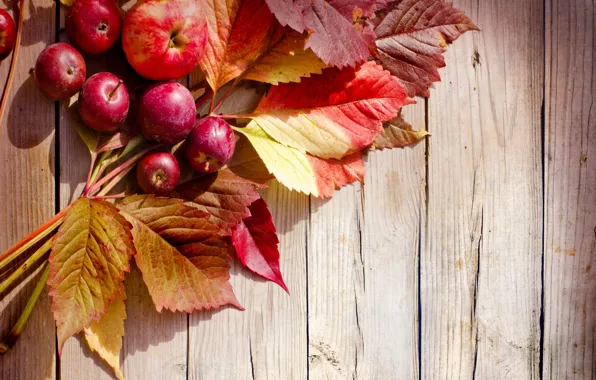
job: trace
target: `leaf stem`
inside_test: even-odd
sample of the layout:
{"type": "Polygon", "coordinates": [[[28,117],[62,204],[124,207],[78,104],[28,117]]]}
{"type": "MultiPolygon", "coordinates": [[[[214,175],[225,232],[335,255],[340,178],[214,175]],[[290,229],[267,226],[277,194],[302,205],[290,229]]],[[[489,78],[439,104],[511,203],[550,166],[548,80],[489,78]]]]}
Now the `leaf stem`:
{"type": "Polygon", "coordinates": [[[25,252],[34,245],[52,232],[61,225],[66,214],[70,206],[69,206],[56,215],[8,250],[0,255],[0,271],[11,262],[25,252]]]}
{"type": "Polygon", "coordinates": [[[220,115],[215,115],[218,117],[224,119],[236,119],[244,117],[248,117],[247,116],[237,115],[227,115],[224,114],[220,115]]]}
{"type": "MultiPolygon", "coordinates": [[[[93,195],[106,183],[116,177],[121,173],[128,169],[130,169],[147,153],[161,146],[162,145],[158,144],[147,148],[137,154],[113,170],[107,175],[100,180],[89,189],[87,195],[93,195]]],[[[121,180],[124,177],[119,177],[121,180]]]]}
{"type": "Polygon", "coordinates": [[[97,159],[98,155],[94,151],[91,155],[91,160],[85,185],[83,192],[83,195],[86,195],[88,191],[91,184],[92,174],[94,173],[97,159]]]}
{"type": "Polygon", "coordinates": [[[0,295],[9,287],[14,283],[14,281],[24,274],[27,270],[37,263],[52,247],[52,239],[50,238],[18,268],[3,282],[0,285],[0,295]]]}
{"type": "Polygon", "coordinates": [[[18,59],[18,55],[20,48],[24,18],[24,12],[25,0],[19,0],[19,5],[18,14],[19,12],[18,26],[15,46],[9,71],[7,79],[2,97],[0,101],[0,122],[2,122],[7,103],[8,96],[9,96],[12,83],[18,59]]]}
{"type": "Polygon", "coordinates": [[[205,103],[209,100],[213,93],[213,90],[210,88],[208,88],[207,91],[196,100],[195,103],[197,109],[199,108],[205,103]]]}
{"type": "Polygon", "coordinates": [[[217,111],[221,106],[229,97],[232,94],[235,87],[238,82],[238,80],[237,80],[233,82],[233,83],[227,91],[222,97],[216,105],[212,108],[211,113],[216,113],[217,111]]]}
{"type": "Polygon", "coordinates": [[[7,336],[6,335],[1,343],[0,341],[0,354],[4,354],[13,347],[23,331],[34,308],[40,296],[43,291],[48,280],[50,269],[49,263],[46,263],[41,276],[28,302],[27,303],[23,312],[14,326],[7,336]]]}

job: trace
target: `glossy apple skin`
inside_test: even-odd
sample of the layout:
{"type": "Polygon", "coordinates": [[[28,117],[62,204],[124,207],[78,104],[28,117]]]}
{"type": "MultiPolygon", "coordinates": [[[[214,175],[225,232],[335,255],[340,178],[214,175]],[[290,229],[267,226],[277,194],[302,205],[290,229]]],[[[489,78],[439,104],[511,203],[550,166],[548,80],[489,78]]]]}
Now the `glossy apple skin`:
{"type": "Polygon", "coordinates": [[[218,170],[229,162],[234,153],[236,141],[233,131],[230,125],[222,119],[215,117],[206,117],[196,121],[193,129],[187,138],[185,144],[185,154],[190,165],[197,171],[203,173],[210,173],[218,170]]]}
{"type": "Polygon", "coordinates": [[[178,181],[180,174],[180,170],[179,165],[176,159],[171,153],[165,152],[157,152],[149,155],[143,158],[137,166],[137,181],[144,193],[149,194],[154,194],[160,196],[165,196],[174,190],[178,181]]]}
{"type": "Polygon", "coordinates": [[[123,49],[130,64],[141,76],[153,80],[166,80],[177,79],[187,75],[198,65],[206,46],[207,40],[207,22],[200,4],[200,0],[147,0],[138,2],[125,14],[122,36],[123,49]]]}
{"type": "Polygon", "coordinates": [[[137,119],[142,131],[147,139],[167,144],[174,144],[184,140],[193,127],[196,115],[196,106],[192,95],[188,89],[182,85],[176,82],[166,82],[153,85],[146,89],[141,96],[139,100],[137,119]]]}
{"type": "Polygon", "coordinates": [[[34,71],[34,77],[37,84],[44,94],[52,100],[67,100],[79,91],[83,85],[86,77],[86,67],[85,62],[82,56],[74,47],[68,44],[60,42],[50,45],[43,50],[37,59],[34,71]]]}
{"type": "Polygon", "coordinates": [[[78,107],[79,114],[84,123],[89,127],[100,132],[110,132],[119,128],[125,121],[129,110],[130,102],[128,91],[126,87],[118,77],[111,73],[105,72],[100,72],[90,77],[83,86],[79,96],[78,107]]]}
{"type": "Polygon", "coordinates": [[[16,40],[16,28],[14,20],[8,12],[0,8],[0,61],[4,60],[10,55],[13,50],[15,46],[16,40]]]}
{"type": "Polygon", "coordinates": [[[82,51],[89,54],[100,54],[105,52],[111,48],[118,40],[122,27],[122,15],[118,6],[115,0],[76,0],[73,4],[65,20],[65,28],[70,41],[82,51]]]}

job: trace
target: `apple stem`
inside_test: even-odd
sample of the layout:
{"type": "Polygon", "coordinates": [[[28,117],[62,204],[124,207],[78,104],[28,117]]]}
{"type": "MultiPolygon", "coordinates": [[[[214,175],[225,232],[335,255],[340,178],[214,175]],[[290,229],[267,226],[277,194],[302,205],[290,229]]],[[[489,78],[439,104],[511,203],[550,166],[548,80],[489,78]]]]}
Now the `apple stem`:
{"type": "Polygon", "coordinates": [[[123,83],[123,80],[119,80],[119,81],[117,85],[109,94],[109,99],[110,101],[118,89],[123,83]]]}
{"type": "Polygon", "coordinates": [[[44,256],[51,248],[53,239],[50,238],[38,249],[19,267],[4,281],[0,285],[0,294],[4,293],[8,287],[9,287],[21,276],[30,268],[44,256]]]}
{"type": "Polygon", "coordinates": [[[0,103],[0,123],[2,122],[7,103],[8,97],[9,96],[12,83],[18,58],[18,54],[20,49],[20,45],[22,33],[24,18],[24,12],[25,0],[19,0],[18,14],[19,14],[17,34],[16,37],[16,41],[11,63],[8,75],[0,103]]]}
{"type": "MultiPolygon", "coordinates": [[[[107,175],[93,185],[92,185],[86,195],[94,195],[101,187],[103,185],[117,176],[125,170],[127,174],[130,170],[126,170],[131,168],[147,153],[161,146],[161,144],[158,144],[147,148],[137,154],[113,170],[107,175]]],[[[123,178],[123,176],[118,178],[119,180],[123,178]]],[[[115,186],[115,184],[110,183],[110,185],[115,186]]]]}
{"type": "Polygon", "coordinates": [[[61,225],[66,214],[70,207],[70,206],[63,210],[30,234],[5,252],[0,255],[0,271],[11,262],[25,252],[34,245],[52,232],[61,225]]]}
{"type": "Polygon", "coordinates": [[[49,263],[46,263],[43,272],[30,298],[27,303],[23,312],[14,326],[7,336],[6,335],[1,343],[0,341],[0,354],[3,354],[12,348],[22,333],[35,306],[40,296],[44,289],[49,277],[50,267],[49,263]]]}

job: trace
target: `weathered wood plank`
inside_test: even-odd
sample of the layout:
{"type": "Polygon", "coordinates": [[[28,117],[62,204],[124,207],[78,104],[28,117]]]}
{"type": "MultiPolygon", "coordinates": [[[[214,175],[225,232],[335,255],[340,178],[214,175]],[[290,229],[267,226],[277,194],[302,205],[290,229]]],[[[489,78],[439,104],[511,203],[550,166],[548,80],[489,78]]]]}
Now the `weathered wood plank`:
{"type": "MultiPolygon", "coordinates": [[[[55,40],[55,11],[54,2],[50,0],[39,0],[26,9],[20,53],[12,87],[0,132],[0,161],[3,167],[0,177],[0,198],[3,202],[0,212],[0,250],[5,250],[54,215],[55,208],[54,191],[54,131],[55,125],[54,104],[42,95],[28,71],[34,65],[38,55],[46,45],[55,40]]],[[[47,292],[43,292],[25,330],[16,345],[10,352],[0,358],[0,372],[3,379],[55,379],[56,372],[54,324],[50,309],[50,302],[47,292]]],[[[0,304],[0,330],[3,334],[8,332],[21,313],[39,277],[38,273],[23,284],[16,287],[0,304]]],[[[11,62],[9,57],[0,67],[0,79],[3,89],[11,62]]]]}
{"type": "MultiPolygon", "coordinates": [[[[417,356],[417,263],[420,221],[424,204],[425,149],[423,143],[413,149],[372,152],[367,160],[367,173],[364,186],[352,185],[338,191],[330,201],[311,199],[312,212],[308,238],[309,374],[311,379],[341,379],[350,378],[367,379],[400,378],[415,379],[418,373],[417,356]]],[[[417,127],[424,128],[425,112],[423,102],[405,109],[405,116],[417,127]]]]}
{"type": "Polygon", "coordinates": [[[596,375],[596,197],[596,117],[592,111],[596,89],[596,54],[596,6],[593,1],[585,0],[562,1],[555,0],[546,2],[546,42],[545,157],[545,193],[544,336],[543,377],[550,379],[594,379],[596,375]]]}
{"type": "Polygon", "coordinates": [[[233,309],[227,309],[214,313],[199,313],[190,315],[189,354],[189,379],[212,379],[219,378],[242,379],[305,379],[307,370],[306,345],[306,231],[308,219],[308,197],[287,190],[274,181],[264,195],[274,219],[280,239],[280,263],[285,282],[292,293],[288,296],[281,288],[274,284],[262,281],[250,273],[236,260],[232,269],[231,283],[240,302],[246,309],[243,313],[233,309]]]}
{"type": "Polygon", "coordinates": [[[432,91],[429,103],[429,129],[432,134],[428,171],[429,195],[427,225],[421,254],[422,378],[457,379],[539,379],[542,226],[541,105],[543,69],[543,4],[542,0],[484,1],[461,0],[454,2],[476,21],[483,32],[465,35],[447,52],[448,67],[442,71],[443,81],[432,91]]]}

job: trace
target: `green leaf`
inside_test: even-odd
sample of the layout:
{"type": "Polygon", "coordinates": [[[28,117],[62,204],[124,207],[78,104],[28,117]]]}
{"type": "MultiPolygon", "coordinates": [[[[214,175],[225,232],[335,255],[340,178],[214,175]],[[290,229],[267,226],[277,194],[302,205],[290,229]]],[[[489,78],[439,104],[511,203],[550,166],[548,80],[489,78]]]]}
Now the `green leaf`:
{"type": "Polygon", "coordinates": [[[101,137],[99,133],[87,127],[82,121],[79,115],[77,110],[77,106],[79,94],[78,93],[71,97],[68,104],[68,109],[72,119],[73,124],[77,132],[87,147],[92,157],[96,155],[98,152],[100,141],[100,137],[101,137]]]}

